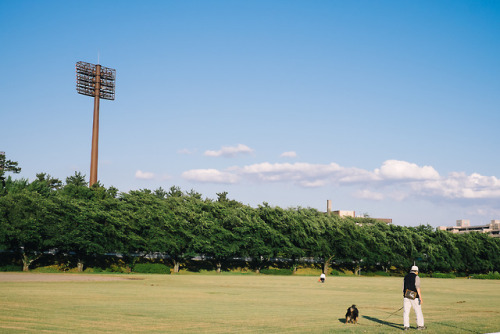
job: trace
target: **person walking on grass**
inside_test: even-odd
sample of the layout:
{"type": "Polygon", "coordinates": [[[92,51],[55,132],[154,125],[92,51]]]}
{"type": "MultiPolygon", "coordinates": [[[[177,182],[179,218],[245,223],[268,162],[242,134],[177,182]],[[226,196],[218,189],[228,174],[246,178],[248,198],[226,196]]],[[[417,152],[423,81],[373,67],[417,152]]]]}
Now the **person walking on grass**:
{"type": "Polygon", "coordinates": [[[409,330],[410,326],[410,321],[409,317],[411,308],[415,310],[417,325],[417,330],[423,330],[427,328],[424,325],[424,319],[421,306],[423,302],[421,290],[420,285],[419,268],[415,265],[411,267],[410,272],[404,277],[403,294],[404,296],[403,313],[404,330],[409,330]]]}

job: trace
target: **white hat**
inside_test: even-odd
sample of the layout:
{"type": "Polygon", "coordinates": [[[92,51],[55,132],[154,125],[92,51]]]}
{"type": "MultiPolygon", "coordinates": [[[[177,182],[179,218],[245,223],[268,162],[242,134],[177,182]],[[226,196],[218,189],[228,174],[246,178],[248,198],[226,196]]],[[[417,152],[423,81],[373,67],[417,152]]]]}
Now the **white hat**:
{"type": "Polygon", "coordinates": [[[414,265],[411,267],[411,271],[413,271],[418,272],[419,270],[418,266],[414,265]]]}

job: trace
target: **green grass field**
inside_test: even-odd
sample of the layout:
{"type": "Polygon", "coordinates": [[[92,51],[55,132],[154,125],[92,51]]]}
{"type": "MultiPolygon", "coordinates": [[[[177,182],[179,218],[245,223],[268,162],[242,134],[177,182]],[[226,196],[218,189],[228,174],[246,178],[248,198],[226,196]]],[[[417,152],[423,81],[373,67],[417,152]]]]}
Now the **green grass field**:
{"type": "MultiPolygon", "coordinates": [[[[67,281],[44,279],[47,275],[28,273],[16,273],[0,283],[0,333],[33,333],[37,332],[58,333],[121,333],[125,332],[170,333],[393,333],[402,331],[402,310],[396,312],[402,305],[402,278],[386,277],[328,277],[325,284],[317,283],[318,278],[310,276],[214,275],[93,275],[105,278],[116,277],[120,280],[96,281],[86,281],[78,274],[61,274],[67,281]],[[345,309],[353,303],[359,307],[360,318],[358,325],[344,324],[345,309]],[[32,281],[21,281],[17,275],[35,275],[32,281]]],[[[423,310],[428,333],[487,333],[500,331],[500,281],[422,278],[422,290],[424,299],[423,310]]],[[[411,312],[411,326],[416,327],[414,313],[411,312]]]]}

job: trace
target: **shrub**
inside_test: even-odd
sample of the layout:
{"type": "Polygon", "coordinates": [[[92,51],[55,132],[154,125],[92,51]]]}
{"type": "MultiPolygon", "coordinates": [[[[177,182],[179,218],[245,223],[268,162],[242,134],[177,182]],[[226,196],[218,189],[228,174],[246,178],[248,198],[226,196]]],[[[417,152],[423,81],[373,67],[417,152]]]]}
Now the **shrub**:
{"type": "Polygon", "coordinates": [[[319,276],[321,273],[321,269],[309,267],[298,267],[294,275],[301,276],[319,276]]]}
{"type": "Polygon", "coordinates": [[[499,280],[500,278],[500,273],[496,272],[490,272],[487,274],[479,274],[471,276],[471,278],[478,279],[494,279],[499,280]]]}
{"type": "Polygon", "coordinates": [[[7,272],[22,271],[22,266],[16,265],[5,265],[0,267],[0,272],[7,272]]]}
{"type": "Polygon", "coordinates": [[[293,270],[291,269],[263,269],[259,272],[262,274],[269,275],[291,275],[293,274],[293,270]]]}
{"type": "Polygon", "coordinates": [[[61,272],[61,268],[57,265],[50,265],[52,266],[48,266],[38,267],[32,270],[33,272],[44,273],[57,273],[61,272]]]}
{"type": "Polygon", "coordinates": [[[432,273],[431,277],[436,278],[456,278],[455,274],[451,273],[443,273],[435,272],[437,273],[432,273]]]}
{"type": "Polygon", "coordinates": [[[130,269],[128,266],[124,266],[116,264],[111,264],[110,267],[105,271],[109,271],[115,273],[130,273],[130,269]]]}
{"type": "Polygon", "coordinates": [[[336,276],[340,276],[341,274],[342,273],[338,270],[334,269],[331,271],[331,275],[336,276]]]}
{"type": "Polygon", "coordinates": [[[376,271],[375,274],[377,276],[390,276],[392,275],[388,272],[382,271],[376,271]]]}
{"type": "Polygon", "coordinates": [[[160,263],[139,263],[134,265],[133,271],[137,273],[143,273],[162,274],[170,274],[170,267],[160,263]]]}

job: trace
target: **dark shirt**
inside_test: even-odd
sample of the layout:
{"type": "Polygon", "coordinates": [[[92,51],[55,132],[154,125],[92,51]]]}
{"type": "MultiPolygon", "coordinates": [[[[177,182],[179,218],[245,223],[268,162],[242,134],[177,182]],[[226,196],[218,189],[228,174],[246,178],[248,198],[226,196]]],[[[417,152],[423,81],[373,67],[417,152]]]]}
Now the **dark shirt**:
{"type": "Polygon", "coordinates": [[[419,297],[417,289],[416,282],[418,276],[415,273],[411,272],[404,277],[403,296],[407,289],[417,292],[417,294],[416,298],[420,298],[419,297]]]}

